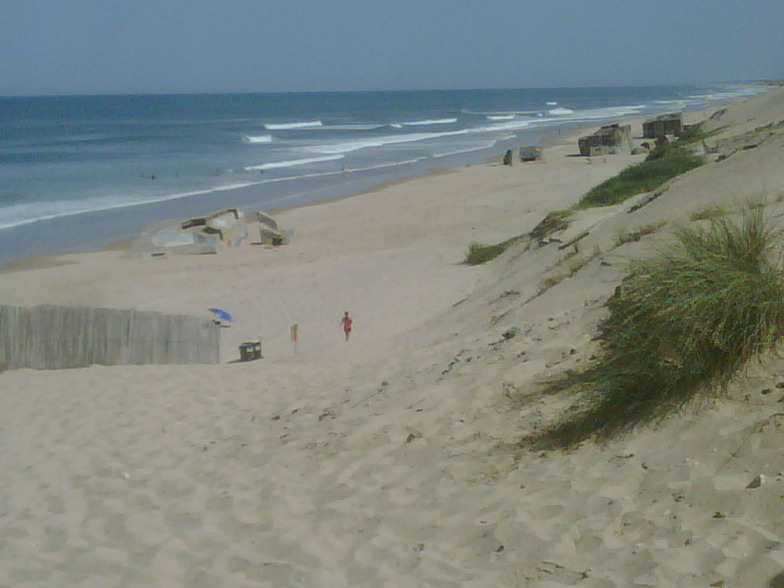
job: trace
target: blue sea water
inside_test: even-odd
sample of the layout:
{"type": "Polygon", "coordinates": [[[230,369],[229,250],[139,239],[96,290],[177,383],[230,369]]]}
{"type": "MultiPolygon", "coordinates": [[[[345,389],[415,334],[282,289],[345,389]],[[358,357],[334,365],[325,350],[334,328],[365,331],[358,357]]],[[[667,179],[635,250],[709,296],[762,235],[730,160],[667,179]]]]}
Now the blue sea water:
{"type": "Polygon", "coordinates": [[[227,206],[268,211],[348,194],[394,179],[423,173],[430,169],[484,161],[510,147],[536,143],[543,137],[574,125],[601,122],[623,116],[644,116],[668,112],[694,110],[763,91],[762,86],[724,84],[698,87],[598,88],[311,93],[28,97],[0,97],[0,264],[27,255],[92,248],[139,233],[149,222],[204,213],[227,206]]]}

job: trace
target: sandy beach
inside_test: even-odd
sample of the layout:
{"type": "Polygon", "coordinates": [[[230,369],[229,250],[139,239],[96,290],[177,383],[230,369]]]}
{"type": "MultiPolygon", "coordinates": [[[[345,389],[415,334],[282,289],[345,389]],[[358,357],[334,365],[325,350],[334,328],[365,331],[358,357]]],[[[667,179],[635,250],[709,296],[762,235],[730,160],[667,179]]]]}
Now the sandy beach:
{"type": "MultiPolygon", "coordinates": [[[[771,218],[784,216],[784,87],[743,102],[686,116],[686,122],[706,121],[709,146],[732,146],[708,155],[706,164],[673,180],[651,201],[644,194],[618,205],[580,211],[555,243],[535,248],[523,240],[488,265],[464,265],[469,242],[496,243],[531,231],[551,211],[570,207],[594,186],[645,156],[577,157],[576,134],[553,137],[541,162],[504,166],[494,161],[400,181],[351,198],[284,211],[277,218],[281,228],[295,231],[291,244],[278,248],[240,247],[213,255],[134,257],[121,248],[53,257],[0,272],[0,300],[7,305],[49,304],[158,311],[204,317],[209,306],[230,309],[236,321],[222,332],[220,365],[99,366],[53,371],[17,370],[0,373],[0,587],[475,587],[784,586],[784,458],[779,447],[784,426],[784,360],[772,358],[734,382],[727,394],[605,445],[587,443],[569,452],[524,450],[519,439],[561,415],[569,399],[538,394],[540,381],[586,363],[595,350],[594,331],[630,261],[649,254],[668,239],[673,225],[708,207],[764,198],[771,218]],[[261,338],[264,360],[236,364],[239,343],[261,338]],[[655,224],[661,228],[637,241],[619,244],[619,234],[655,224]],[[345,310],[355,319],[350,341],[344,341],[339,322],[345,310]],[[295,348],[289,333],[296,323],[299,337],[295,348]]],[[[632,135],[641,135],[641,120],[633,120],[632,135]]]]}

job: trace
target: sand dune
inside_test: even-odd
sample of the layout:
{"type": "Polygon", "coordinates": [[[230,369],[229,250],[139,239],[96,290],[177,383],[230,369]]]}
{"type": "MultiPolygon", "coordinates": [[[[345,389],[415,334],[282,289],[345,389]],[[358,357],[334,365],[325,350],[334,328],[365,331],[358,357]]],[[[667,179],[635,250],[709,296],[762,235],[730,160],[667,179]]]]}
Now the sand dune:
{"type": "Polygon", "coordinates": [[[575,137],[561,137],[546,150],[546,162],[506,167],[490,163],[394,184],[354,198],[287,211],[278,220],[296,231],[291,245],[279,249],[240,248],[215,256],[132,258],[117,250],[62,256],[63,265],[0,273],[0,297],[6,304],[92,305],[202,315],[210,305],[231,308],[237,323],[223,331],[222,364],[211,366],[104,366],[58,371],[17,370],[0,374],[0,586],[301,586],[473,587],[784,586],[784,525],[781,521],[784,361],[774,358],[734,384],[728,395],[604,446],[586,444],[568,453],[520,450],[518,439],[560,415],[569,402],[537,393],[537,381],[589,360],[594,329],[629,260],[653,251],[675,221],[687,222],[690,211],[765,197],[773,217],[784,214],[784,89],[730,107],[712,122],[745,132],[774,123],[759,145],[707,164],[671,182],[659,197],[629,213],[645,196],[611,207],[583,212],[560,237],[562,244],[588,230],[575,248],[515,246],[489,265],[470,267],[461,263],[470,241],[493,243],[531,230],[549,211],[568,207],[593,186],[642,156],[613,156],[587,163],[575,153],[575,137]],[[265,360],[236,364],[237,344],[262,336],[265,360]],[[617,246],[618,233],[660,222],[671,223],[639,241],[617,246]],[[345,344],[338,323],[345,309],[356,318],[352,339],[345,344]],[[288,336],[292,323],[301,325],[296,352],[288,336]],[[519,334],[507,341],[502,334],[513,326],[519,334]]]}

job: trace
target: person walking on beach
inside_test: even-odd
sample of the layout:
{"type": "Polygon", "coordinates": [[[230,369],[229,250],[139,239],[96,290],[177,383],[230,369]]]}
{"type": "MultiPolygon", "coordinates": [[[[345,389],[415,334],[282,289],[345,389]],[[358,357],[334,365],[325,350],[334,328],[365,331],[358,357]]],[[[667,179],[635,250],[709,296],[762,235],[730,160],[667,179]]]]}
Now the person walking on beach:
{"type": "Polygon", "coordinates": [[[352,318],[349,315],[348,311],[345,311],[340,323],[344,333],[346,343],[349,341],[350,335],[352,330],[353,322],[352,318]]]}

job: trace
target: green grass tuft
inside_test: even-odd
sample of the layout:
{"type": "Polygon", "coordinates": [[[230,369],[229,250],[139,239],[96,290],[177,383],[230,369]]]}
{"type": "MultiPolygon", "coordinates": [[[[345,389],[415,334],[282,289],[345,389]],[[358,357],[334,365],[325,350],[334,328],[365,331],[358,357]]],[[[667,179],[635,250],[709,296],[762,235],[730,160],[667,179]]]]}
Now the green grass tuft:
{"type": "Polygon", "coordinates": [[[529,235],[532,240],[539,241],[560,230],[564,230],[568,227],[570,220],[574,213],[572,210],[566,209],[550,211],[541,222],[536,225],[529,235]]]}
{"type": "Polygon", "coordinates": [[[499,256],[511,246],[515,243],[523,238],[523,236],[517,236],[500,243],[492,245],[488,245],[475,242],[470,243],[464,262],[466,265],[480,265],[494,259],[499,256]]]}
{"type": "Polygon", "coordinates": [[[585,208],[614,205],[636,195],[654,190],[667,181],[703,164],[703,158],[694,154],[685,148],[671,148],[662,151],[654,150],[644,161],[627,167],[618,174],[594,187],[576,204],[577,208],[585,208]]]}
{"type": "Polygon", "coordinates": [[[679,136],[676,142],[682,145],[695,143],[703,140],[715,134],[715,132],[705,132],[702,123],[686,127],[679,136]]]}
{"type": "Polygon", "coordinates": [[[495,259],[515,243],[526,238],[538,241],[559,230],[563,230],[568,227],[570,218],[573,214],[573,210],[557,210],[548,213],[542,221],[528,234],[519,235],[500,243],[491,245],[474,242],[470,243],[464,262],[468,265],[479,265],[495,259]]]}
{"type": "Polygon", "coordinates": [[[600,354],[584,372],[569,374],[548,386],[550,392],[568,389],[583,391],[582,410],[531,440],[538,445],[567,447],[588,439],[607,439],[641,424],[662,418],[691,400],[697,394],[720,389],[751,360],[776,347],[784,332],[784,288],[779,263],[770,260],[770,247],[780,235],[765,223],[762,209],[747,208],[738,223],[724,216],[712,219],[709,227],[684,227],[677,230],[678,243],[654,258],[636,263],[616,294],[608,304],[610,314],[599,326],[600,354]]]}
{"type": "Polygon", "coordinates": [[[618,247],[628,243],[640,241],[643,237],[656,232],[666,225],[666,222],[657,222],[639,226],[639,227],[630,232],[624,230],[620,231],[615,240],[615,246],[618,247]]]}
{"type": "Polygon", "coordinates": [[[717,204],[713,204],[693,212],[689,215],[689,221],[713,220],[730,215],[730,210],[723,206],[717,204]]]}

